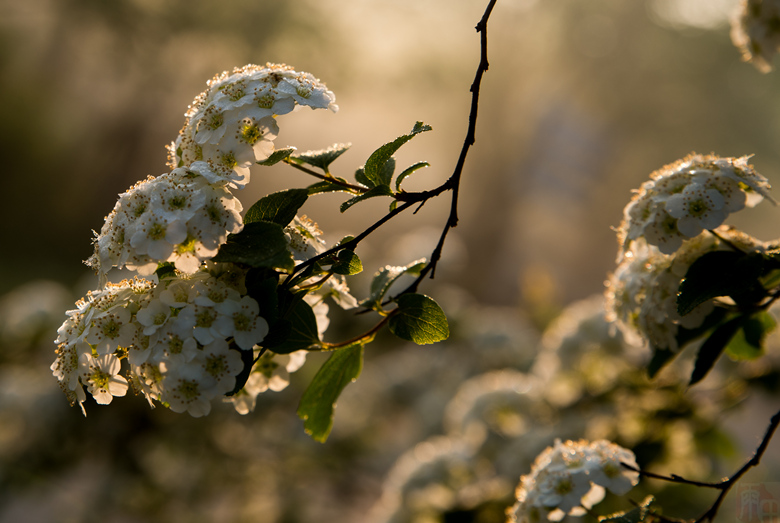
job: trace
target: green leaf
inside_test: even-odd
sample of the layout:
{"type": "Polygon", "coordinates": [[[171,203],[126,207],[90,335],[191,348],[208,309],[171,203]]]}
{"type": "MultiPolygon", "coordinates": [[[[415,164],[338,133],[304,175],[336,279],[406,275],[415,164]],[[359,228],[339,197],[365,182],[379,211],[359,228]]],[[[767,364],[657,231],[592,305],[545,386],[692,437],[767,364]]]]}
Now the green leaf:
{"type": "Polygon", "coordinates": [[[399,174],[395,181],[396,191],[400,191],[400,187],[403,180],[410,175],[416,171],[422,168],[430,166],[429,162],[423,162],[416,163],[409,167],[399,174]]]}
{"type": "Polygon", "coordinates": [[[266,269],[252,269],[246,273],[245,284],[247,291],[247,295],[256,300],[259,306],[259,316],[263,318],[271,325],[277,321],[279,317],[279,303],[277,293],[277,289],[279,278],[277,274],[266,269]]]}
{"type": "Polygon", "coordinates": [[[419,259],[406,266],[386,266],[378,271],[374,276],[371,283],[369,297],[360,303],[361,306],[377,309],[381,309],[381,302],[392,284],[402,275],[407,274],[414,276],[418,276],[427,263],[425,259],[419,259]]]}
{"type": "Polygon", "coordinates": [[[696,260],[689,268],[684,279],[681,283],[677,300],[678,313],[683,316],[689,313],[697,306],[713,298],[723,296],[739,296],[750,290],[761,286],[758,280],[768,267],[767,259],[760,253],[745,253],[734,251],[714,251],[705,254],[696,260]]]}
{"type": "Polygon", "coordinates": [[[385,144],[371,154],[364,167],[364,173],[365,177],[372,182],[371,186],[380,185],[384,183],[390,184],[388,179],[385,183],[383,179],[385,165],[397,150],[404,144],[418,134],[433,129],[429,126],[421,122],[417,122],[410,133],[397,138],[393,141],[385,144]]]}
{"type": "Polygon", "coordinates": [[[265,166],[271,166],[289,157],[297,149],[294,147],[286,147],[288,148],[277,149],[265,160],[256,162],[257,164],[265,166]]]}
{"type": "Polygon", "coordinates": [[[369,188],[375,187],[377,185],[365,176],[364,166],[357,169],[355,173],[355,178],[357,182],[369,188]]]}
{"type": "Polygon", "coordinates": [[[262,221],[276,223],[284,227],[291,222],[300,208],[306,202],[309,193],[307,189],[292,189],[270,194],[262,198],[253,205],[246,213],[244,219],[244,224],[262,221]]]}
{"type": "Polygon", "coordinates": [[[279,354],[286,354],[300,350],[306,350],[321,344],[315,315],[310,305],[302,299],[301,295],[294,296],[282,296],[284,300],[292,303],[280,305],[280,309],[284,310],[283,316],[274,327],[271,339],[263,342],[262,346],[270,349],[279,354]]]}
{"type": "Polygon", "coordinates": [[[704,341],[697,354],[692,374],[689,383],[689,387],[701,381],[712,368],[715,363],[741,326],[744,320],[744,316],[737,316],[718,326],[708,338],[704,341]]]}
{"type": "Polygon", "coordinates": [[[677,354],[677,353],[665,348],[654,348],[653,355],[650,362],[649,362],[647,371],[650,378],[654,378],[662,368],[672,360],[677,354]]]}
{"type": "Polygon", "coordinates": [[[449,337],[449,328],[446,316],[440,306],[430,297],[420,294],[403,294],[397,298],[398,309],[389,320],[389,328],[392,333],[405,340],[414,342],[419,345],[429,344],[444,340],[449,337]]]}
{"type": "MultiPolygon", "coordinates": [[[[311,185],[307,187],[308,194],[310,195],[331,192],[346,192],[354,194],[342,185],[328,181],[323,181],[311,185]]],[[[333,177],[333,179],[340,181],[344,183],[348,183],[345,179],[337,177],[333,177]]]]}
{"type": "Polygon", "coordinates": [[[158,267],[155,272],[159,280],[161,280],[167,277],[174,277],[176,274],[174,263],[164,262],[159,264],[158,263],[158,267]]]}
{"type": "Polygon", "coordinates": [[[329,165],[350,148],[351,144],[335,144],[326,149],[309,151],[294,155],[294,159],[299,163],[305,163],[322,169],[323,171],[328,172],[329,165]]]}
{"type": "Polygon", "coordinates": [[[347,275],[353,275],[362,272],[363,268],[360,258],[352,251],[344,248],[343,250],[339,251],[337,257],[337,262],[329,269],[336,274],[347,275]]]}
{"type": "Polygon", "coordinates": [[[340,349],[334,352],[319,370],[302,396],[297,412],[298,416],[304,421],[304,430],[318,442],[325,442],[332,428],[336,402],[343,389],[350,383],[355,381],[361,373],[363,362],[363,347],[360,343],[340,349]]]}
{"type": "Polygon", "coordinates": [[[391,156],[384,164],[381,169],[379,173],[379,178],[381,182],[381,185],[390,185],[394,172],[395,172],[396,162],[395,158],[391,156]]]}
{"type": "Polygon", "coordinates": [[[777,324],[773,316],[765,311],[761,311],[745,319],[741,327],[726,348],[727,355],[734,360],[750,360],[755,359],[763,355],[764,351],[763,343],[766,336],[776,328],[777,324]]]}
{"type": "Polygon", "coordinates": [[[599,516],[598,521],[600,523],[640,523],[646,520],[648,515],[652,515],[651,505],[655,502],[653,496],[648,496],[640,505],[630,510],[619,512],[609,515],[599,516]]]}
{"type": "Polygon", "coordinates": [[[269,268],[290,271],[295,267],[292,255],[288,249],[287,242],[282,226],[276,223],[259,221],[246,224],[241,232],[228,235],[227,242],[221,246],[213,261],[218,262],[228,262],[244,264],[256,268],[269,268]]]}
{"type": "Polygon", "coordinates": [[[355,204],[361,201],[371,198],[381,196],[393,196],[393,193],[389,185],[379,185],[362,194],[351,199],[341,204],[340,209],[342,213],[355,204]]]}

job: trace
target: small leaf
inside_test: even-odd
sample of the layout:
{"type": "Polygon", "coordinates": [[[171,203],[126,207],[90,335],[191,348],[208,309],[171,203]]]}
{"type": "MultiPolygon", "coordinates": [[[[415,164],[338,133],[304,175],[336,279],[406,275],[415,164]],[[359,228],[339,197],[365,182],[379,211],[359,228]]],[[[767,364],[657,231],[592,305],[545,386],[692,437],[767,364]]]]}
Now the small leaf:
{"type": "Polygon", "coordinates": [[[373,277],[370,288],[370,294],[368,298],[360,303],[361,306],[377,309],[381,308],[381,302],[392,284],[400,277],[405,274],[414,276],[418,276],[426,264],[426,259],[419,259],[406,266],[386,266],[378,271],[373,277]]]}
{"type": "Polygon", "coordinates": [[[763,310],[747,318],[726,348],[726,353],[734,360],[751,360],[760,357],[764,352],[763,342],[766,336],[776,328],[777,324],[773,316],[763,310]]]}
{"type": "MultiPolygon", "coordinates": [[[[332,192],[345,192],[354,194],[344,186],[330,181],[322,181],[308,186],[307,189],[309,195],[332,192]]],[[[337,177],[333,177],[333,179],[345,183],[349,183],[342,178],[337,177]]]]}
{"type": "Polygon", "coordinates": [[[336,274],[347,275],[353,275],[362,272],[363,268],[360,258],[352,251],[347,249],[344,249],[338,252],[337,259],[338,261],[329,269],[336,274]]]}
{"type": "Polygon", "coordinates": [[[729,320],[717,327],[711,335],[704,341],[697,354],[693,371],[689,383],[689,387],[701,381],[712,368],[715,363],[741,326],[744,320],[744,316],[738,316],[729,320]]]}
{"type": "Polygon", "coordinates": [[[167,262],[164,262],[159,264],[157,269],[156,269],[155,273],[159,281],[167,277],[173,277],[176,275],[175,264],[167,262]]]}
{"type": "Polygon", "coordinates": [[[333,425],[334,411],[338,397],[346,386],[357,379],[361,373],[363,362],[363,345],[357,344],[340,349],[334,352],[319,370],[307,388],[302,397],[297,412],[298,416],[304,421],[304,430],[317,441],[325,443],[333,425]]]}
{"type": "Polygon", "coordinates": [[[340,209],[342,213],[355,204],[361,201],[371,198],[381,196],[393,196],[393,193],[391,189],[388,185],[379,185],[362,194],[351,199],[341,204],[340,209]]]}
{"type": "Polygon", "coordinates": [[[410,133],[399,137],[393,141],[385,144],[371,154],[365,165],[364,172],[365,177],[372,182],[372,185],[378,185],[385,183],[382,178],[383,169],[388,161],[399,148],[418,134],[433,129],[429,126],[421,122],[417,122],[410,133]]]}
{"type": "Polygon", "coordinates": [[[287,241],[282,226],[276,223],[259,221],[246,224],[241,232],[228,235],[227,242],[221,246],[213,261],[218,262],[228,262],[245,264],[255,268],[268,268],[289,271],[294,268],[294,262],[291,254],[287,247],[287,241]]]}
{"type": "Polygon", "coordinates": [[[682,317],[689,313],[699,305],[715,297],[738,295],[761,284],[757,281],[763,274],[768,265],[765,257],[759,253],[745,253],[734,251],[714,251],[705,254],[696,260],[689,268],[684,279],[680,285],[677,301],[678,312],[682,317]]]}
{"type": "Polygon", "coordinates": [[[389,328],[392,333],[405,340],[414,342],[419,345],[429,344],[444,340],[449,337],[449,328],[446,316],[440,306],[430,297],[420,294],[403,294],[397,298],[398,309],[389,320],[389,328]]]}
{"type": "Polygon", "coordinates": [[[297,149],[294,147],[286,147],[288,148],[277,149],[266,159],[262,161],[258,161],[257,164],[264,166],[271,166],[289,157],[297,149]]]}
{"type": "Polygon", "coordinates": [[[320,150],[307,151],[296,155],[293,158],[299,162],[296,163],[305,163],[322,169],[323,171],[328,172],[329,165],[350,148],[352,144],[348,143],[349,144],[334,144],[326,149],[320,150]]]}
{"type": "Polygon", "coordinates": [[[244,220],[244,224],[260,221],[264,221],[276,223],[284,227],[292,221],[300,207],[305,203],[308,198],[308,189],[291,189],[270,194],[262,198],[253,205],[246,213],[244,220]]]}
{"type": "Polygon", "coordinates": [[[403,180],[410,175],[416,171],[422,168],[430,166],[431,165],[427,162],[422,161],[414,164],[406,169],[401,173],[397,177],[395,182],[396,190],[400,192],[400,187],[403,180]]]}
{"type": "Polygon", "coordinates": [[[271,341],[264,340],[262,346],[270,349],[279,354],[286,354],[300,350],[307,350],[321,343],[317,326],[316,317],[310,305],[298,296],[290,297],[292,304],[287,306],[283,305],[279,309],[286,309],[275,334],[271,341]],[[282,341],[279,336],[279,329],[286,335],[282,341]]]}

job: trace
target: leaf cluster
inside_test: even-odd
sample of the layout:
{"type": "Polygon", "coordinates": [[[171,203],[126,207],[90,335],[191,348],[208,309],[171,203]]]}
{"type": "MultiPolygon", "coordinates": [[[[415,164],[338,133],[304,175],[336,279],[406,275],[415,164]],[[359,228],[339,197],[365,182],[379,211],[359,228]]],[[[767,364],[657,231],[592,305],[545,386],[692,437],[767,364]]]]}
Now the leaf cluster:
{"type": "MultiPolygon", "coordinates": [[[[704,254],[691,265],[680,285],[676,303],[678,313],[682,316],[689,314],[701,304],[716,299],[716,307],[705,319],[701,326],[694,329],[679,328],[676,339],[680,348],[696,340],[703,339],[697,353],[689,385],[697,383],[705,377],[724,353],[736,360],[754,359],[763,354],[763,344],[766,336],[776,328],[776,321],[766,310],[780,294],[780,252],[745,252],[736,249],[725,251],[715,251],[704,254]]],[[[649,371],[652,376],[677,355],[672,350],[655,348],[649,371]]]]}

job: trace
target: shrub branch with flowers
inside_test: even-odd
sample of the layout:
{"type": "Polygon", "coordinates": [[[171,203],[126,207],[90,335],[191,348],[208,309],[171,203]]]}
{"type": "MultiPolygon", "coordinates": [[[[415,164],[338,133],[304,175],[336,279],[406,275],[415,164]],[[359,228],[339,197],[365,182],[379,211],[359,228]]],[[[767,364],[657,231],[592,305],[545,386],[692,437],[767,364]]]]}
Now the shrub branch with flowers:
{"type": "MultiPolygon", "coordinates": [[[[474,81],[467,134],[454,172],[444,184],[428,191],[406,192],[403,181],[430,164],[421,161],[397,172],[394,154],[406,143],[432,128],[418,121],[409,132],[377,148],[350,179],[331,173],[331,166],[351,145],[335,144],[322,150],[299,152],[293,147],[276,148],[280,117],[304,107],[337,111],[334,94],[317,77],[282,64],[249,65],[216,75],[187,109],[184,126],[169,147],[169,172],[138,182],[121,195],[94,239],[94,253],[86,262],[98,274],[99,286],[77,302],[58,331],[56,357],[51,369],[70,402],[85,411],[88,392],[97,404],[108,405],[131,388],[150,403],[197,417],[208,415],[215,398],[230,402],[241,415],[253,411],[258,393],[283,390],[310,350],[332,352],[301,397],[297,413],[311,437],[324,442],[332,429],[335,405],[343,389],[362,373],[364,347],[385,327],[399,338],[422,346],[449,338],[448,318],[433,298],[417,292],[425,277],[434,276],[448,232],[457,225],[460,180],[469,148],[474,144],[481,79],[487,68],[487,23],[496,1],[491,0],[476,28],[481,38],[481,56],[474,81]],[[378,269],[366,297],[358,300],[350,291],[348,278],[364,270],[356,247],[396,215],[448,192],[451,198],[450,213],[429,259],[378,269]],[[368,199],[389,198],[389,212],[362,232],[327,247],[317,223],[298,213],[310,197],[329,192],[347,193],[341,213],[368,199]],[[250,165],[270,166],[281,163],[313,177],[316,183],[267,195],[245,211],[234,193],[250,183],[250,165]],[[345,340],[325,341],[331,306],[377,314],[374,326],[345,340]],[[135,273],[116,284],[108,280],[116,268],[135,273]],[[390,292],[402,276],[412,276],[413,282],[400,292],[390,292]]],[[[616,268],[607,281],[606,316],[628,341],[650,344],[652,355],[646,371],[653,378],[689,345],[698,347],[688,386],[704,380],[724,353],[738,361],[761,357],[766,337],[777,325],[768,310],[780,296],[780,241],[763,242],[724,224],[729,215],[771,198],[769,182],[748,163],[751,158],[693,154],[657,171],[633,194],[617,232],[619,248],[616,268]]],[[[535,522],[589,514],[608,492],[626,496],[642,476],[720,490],[718,498],[697,521],[712,521],[733,484],[760,461],[780,421],[780,412],[773,417],[754,456],[727,480],[711,483],[641,470],[633,451],[606,440],[553,440],[520,479],[513,506],[506,510],[508,521],[535,522]]],[[[766,72],[779,45],[777,23],[780,1],[745,0],[732,34],[744,57],[766,72]]],[[[661,515],[654,498],[647,497],[632,508],[598,519],[618,523],[671,519],[661,515]]],[[[497,398],[519,389],[512,384],[491,391],[497,398]]],[[[452,446],[459,462],[469,453],[461,445],[452,446]]],[[[502,375],[500,382],[513,382],[518,376],[502,375]]],[[[444,453],[432,461],[453,459],[444,453]]]]}

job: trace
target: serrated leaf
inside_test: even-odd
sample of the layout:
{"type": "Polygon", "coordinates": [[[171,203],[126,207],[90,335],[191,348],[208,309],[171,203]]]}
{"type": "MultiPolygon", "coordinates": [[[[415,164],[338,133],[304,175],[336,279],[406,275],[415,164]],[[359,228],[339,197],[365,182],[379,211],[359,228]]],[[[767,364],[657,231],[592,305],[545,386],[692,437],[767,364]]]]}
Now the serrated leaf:
{"type": "Polygon", "coordinates": [[[244,219],[244,224],[262,221],[276,223],[284,227],[290,223],[308,198],[308,189],[291,189],[270,194],[257,201],[246,213],[244,219]]]}
{"type": "Polygon", "coordinates": [[[296,414],[304,421],[304,430],[317,441],[325,443],[333,425],[334,413],[337,399],[345,387],[356,380],[361,373],[363,362],[363,346],[358,344],[335,351],[318,371],[302,397],[296,414]]]}
{"type": "Polygon", "coordinates": [[[271,166],[287,158],[296,151],[296,147],[285,147],[287,148],[277,149],[266,159],[262,161],[258,161],[257,164],[264,166],[271,166]]]}
{"type": "Polygon", "coordinates": [[[400,187],[403,180],[410,175],[416,171],[422,168],[430,166],[429,162],[418,162],[409,167],[399,174],[397,178],[395,183],[397,191],[400,191],[400,187]]]}
{"type": "Polygon", "coordinates": [[[321,343],[317,326],[316,317],[310,305],[302,299],[302,296],[293,296],[292,304],[287,306],[283,305],[279,308],[285,309],[284,316],[278,323],[274,336],[270,342],[264,340],[263,346],[268,348],[279,354],[286,354],[300,350],[307,350],[321,343]],[[281,331],[285,335],[283,341],[279,337],[281,331]]]}
{"type": "Polygon", "coordinates": [[[261,221],[246,224],[241,232],[228,235],[227,242],[221,246],[213,261],[220,262],[240,263],[256,268],[268,268],[289,271],[295,267],[292,255],[287,246],[287,241],[282,226],[276,223],[261,221]]]}
{"type": "Polygon", "coordinates": [[[419,345],[435,343],[447,339],[449,335],[449,328],[446,316],[440,306],[430,297],[420,294],[403,294],[396,299],[398,309],[389,320],[388,326],[391,332],[402,339],[413,342],[419,345]]]}
{"type": "Polygon", "coordinates": [[[719,325],[705,341],[699,349],[696,358],[693,371],[688,385],[691,386],[702,380],[713,367],[715,363],[741,326],[744,320],[744,316],[738,316],[719,325]]]}
{"type": "Polygon", "coordinates": [[[418,276],[426,264],[426,259],[419,259],[406,266],[386,266],[375,273],[370,286],[369,297],[360,303],[361,306],[372,308],[379,308],[382,300],[392,284],[400,277],[405,274],[414,276],[418,276]]]}
{"type": "Polygon", "coordinates": [[[689,268],[680,286],[677,298],[677,306],[678,312],[682,317],[689,313],[699,305],[715,297],[739,295],[760,285],[759,279],[768,267],[766,258],[760,253],[745,253],[734,251],[714,251],[705,254],[696,260],[689,268]]]}
{"type": "Polygon", "coordinates": [[[763,310],[747,318],[726,348],[727,355],[734,360],[751,360],[760,357],[764,352],[763,344],[765,337],[775,329],[777,324],[773,316],[763,310]]]}
{"type": "MultiPolygon", "coordinates": [[[[374,186],[385,183],[382,178],[383,169],[388,161],[399,148],[419,133],[431,130],[431,127],[421,122],[417,122],[412,130],[409,134],[403,135],[390,142],[383,145],[371,154],[364,167],[364,174],[367,179],[371,181],[374,186]]],[[[389,183],[389,179],[386,183],[389,183]]]]}
{"type": "MultiPolygon", "coordinates": [[[[345,192],[353,194],[352,192],[348,190],[345,186],[335,183],[328,181],[323,181],[311,185],[306,188],[309,195],[332,192],[345,192]]],[[[340,181],[344,183],[349,183],[342,178],[334,177],[334,179],[340,181]]]]}
{"type": "Polygon", "coordinates": [[[352,251],[344,248],[343,250],[339,251],[337,257],[337,262],[333,264],[330,270],[336,274],[347,275],[353,275],[362,272],[363,268],[360,258],[352,251]]]}
{"type": "Polygon", "coordinates": [[[320,150],[307,151],[302,153],[296,154],[293,158],[300,163],[305,163],[320,168],[327,173],[330,164],[351,147],[351,143],[346,144],[334,144],[326,149],[320,150]]]}
{"type": "Polygon", "coordinates": [[[387,185],[379,185],[362,194],[355,197],[341,204],[340,209],[342,213],[355,204],[361,201],[371,198],[381,196],[393,196],[392,189],[387,185]]]}

